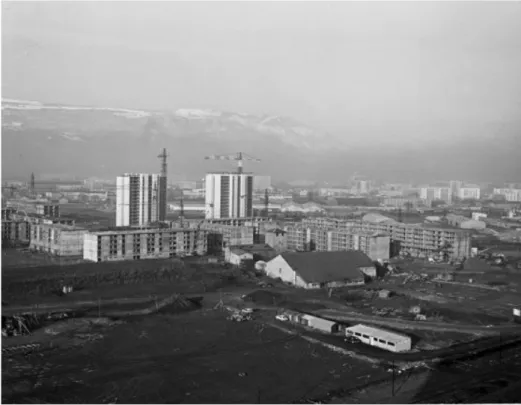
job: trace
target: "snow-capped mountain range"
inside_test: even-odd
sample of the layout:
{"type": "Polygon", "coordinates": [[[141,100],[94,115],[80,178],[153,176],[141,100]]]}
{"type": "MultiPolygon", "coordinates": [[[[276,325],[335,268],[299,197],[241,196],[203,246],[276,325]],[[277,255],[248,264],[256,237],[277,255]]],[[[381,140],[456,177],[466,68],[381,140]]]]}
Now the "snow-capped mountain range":
{"type": "Polygon", "coordinates": [[[210,136],[233,137],[242,136],[249,138],[253,135],[279,137],[280,141],[297,147],[311,150],[327,148],[329,135],[323,132],[297,122],[290,118],[278,116],[261,116],[204,109],[180,109],[173,111],[149,111],[130,109],[46,104],[35,101],[8,99],[2,99],[3,127],[14,129],[45,129],[62,130],[61,135],[70,140],[80,141],[86,137],[100,135],[112,131],[127,131],[134,134],[142,134],[150,131],[155,135],[162,132],[173,137],[183,137],[189,135],[201,136],[205,134],[210,136]],[[96,117],[96,123],[92,122],[92,117],[96,117]]]}

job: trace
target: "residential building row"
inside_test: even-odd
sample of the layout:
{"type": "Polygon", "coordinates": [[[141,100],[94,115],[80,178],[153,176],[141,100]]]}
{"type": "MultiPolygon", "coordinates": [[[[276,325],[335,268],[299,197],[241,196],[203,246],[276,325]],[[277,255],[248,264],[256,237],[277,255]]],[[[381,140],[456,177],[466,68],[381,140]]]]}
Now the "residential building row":
{"type": "Polygon", "coordinates": [[[500,188],[496,188],[494,189],[493,190],[493,194],[497,195],[501,195],[505,197],[506,201],[511,202],[521,202],[521,189],[500,188]]]}
{"type": "Polygon", "coordinates": [[[286,232],[287,249],[297,251],[327,251],[331,252],[336,251],[343,251],[358,250],[363,252],[369,256],[372,260],[388,260],[390,257],[390,236],[384,234],[365,232],[363,231],[355,232],[349,229],[334,229],[296,225],[283,227],[286,232]]]}
{"type": "Polygon", "coordinates": [[[428,226],[421,224],[409,224],[394,222],[382,222],[378,223],[363,221],[348,220],[322,217],[323,218],[306,218],[299,224],[304,227],[314,228],[339,229],[347,230],[354,234],[358,232],[382,233],[390,236],[391,243],[400,253],[407,254],[418,257],[426,257],[456,259],[460,259],[470,257],[471,239],[468,231],[457,229],[449,229],[440,227],[428,226]]]}

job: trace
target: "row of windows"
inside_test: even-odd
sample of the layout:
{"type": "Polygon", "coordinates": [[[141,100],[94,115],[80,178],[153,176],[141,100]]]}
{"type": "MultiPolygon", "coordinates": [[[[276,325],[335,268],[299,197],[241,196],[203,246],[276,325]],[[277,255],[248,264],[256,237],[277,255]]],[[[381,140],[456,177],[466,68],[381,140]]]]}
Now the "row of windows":
{"type": "MultiPolygon", "coordinates": [[[[371,338],[370,337],[369,335],[358,333],[360,332],[354,332],[350,330],[346,330],[348,334],[367,339],[371,338]]],[[[374,340],[379,342],[393,347],[395,346],[395,343],[386,341],[382,339],[373,337],[374,340]]]]}

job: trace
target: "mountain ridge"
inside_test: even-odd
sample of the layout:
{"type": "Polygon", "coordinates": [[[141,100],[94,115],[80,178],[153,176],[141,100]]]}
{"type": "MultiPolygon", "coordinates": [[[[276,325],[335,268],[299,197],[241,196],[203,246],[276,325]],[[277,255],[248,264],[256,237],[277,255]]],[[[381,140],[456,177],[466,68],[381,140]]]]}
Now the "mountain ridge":
{"type": "Polygon", "coordinates": [[[3,176],[21,175],[28,176],[32,173],[64,173],[83,176],[114,176],[123,172],[159,172],[158,152],[165,147],[170,152],[169,173],[196,177],[213,170],[225,170],[235,167],[229,162],[205,161],[203,156],[211,154],[228,154],[242,151],[261,159],[261,164],[246,163],[246,170],[269,175],[278,180],[299,179],[343,181],[356,171],[363,172],[368,176],[395,181],[427,181],[431,178],[461,178],[496,181],[521,175],[521,137],[517,136],[521,121],[492,123],[485,127],[470,122],[467,129],[475,132],[473,138],[444,137],[443,143],[434,135],[437,131],[453,133],[457,130],[449,124],[432,127],[399,120],[388,128],[381,125],[375,129],[369,125],[346,131],[342,139],[284,116],[274,115],[256,115],[215,110],[186,108],[172,111],[152,111],[137,109],[60,105],[12,99],[2,99],[2,164],[3,176]],[[401,125],[407,130],[418,131],[418,136],[410,142],[395,142],[393,133],[400,133],[401,125]],[[371,139],[372,131],[376,131],[378,137],[371,139]]]}

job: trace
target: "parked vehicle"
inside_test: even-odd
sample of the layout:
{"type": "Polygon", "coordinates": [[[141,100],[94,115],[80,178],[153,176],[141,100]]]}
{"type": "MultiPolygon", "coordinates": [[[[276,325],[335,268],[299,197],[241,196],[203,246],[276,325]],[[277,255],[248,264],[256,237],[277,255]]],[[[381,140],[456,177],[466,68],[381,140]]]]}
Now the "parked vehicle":
{"type": "Polygon", "coordinates": [[[288,316],[283,314],[279,314],[278,316],[277,314],[275,318],[280,321],[283,321],[284,322],[289,320],[288,316]]]}

